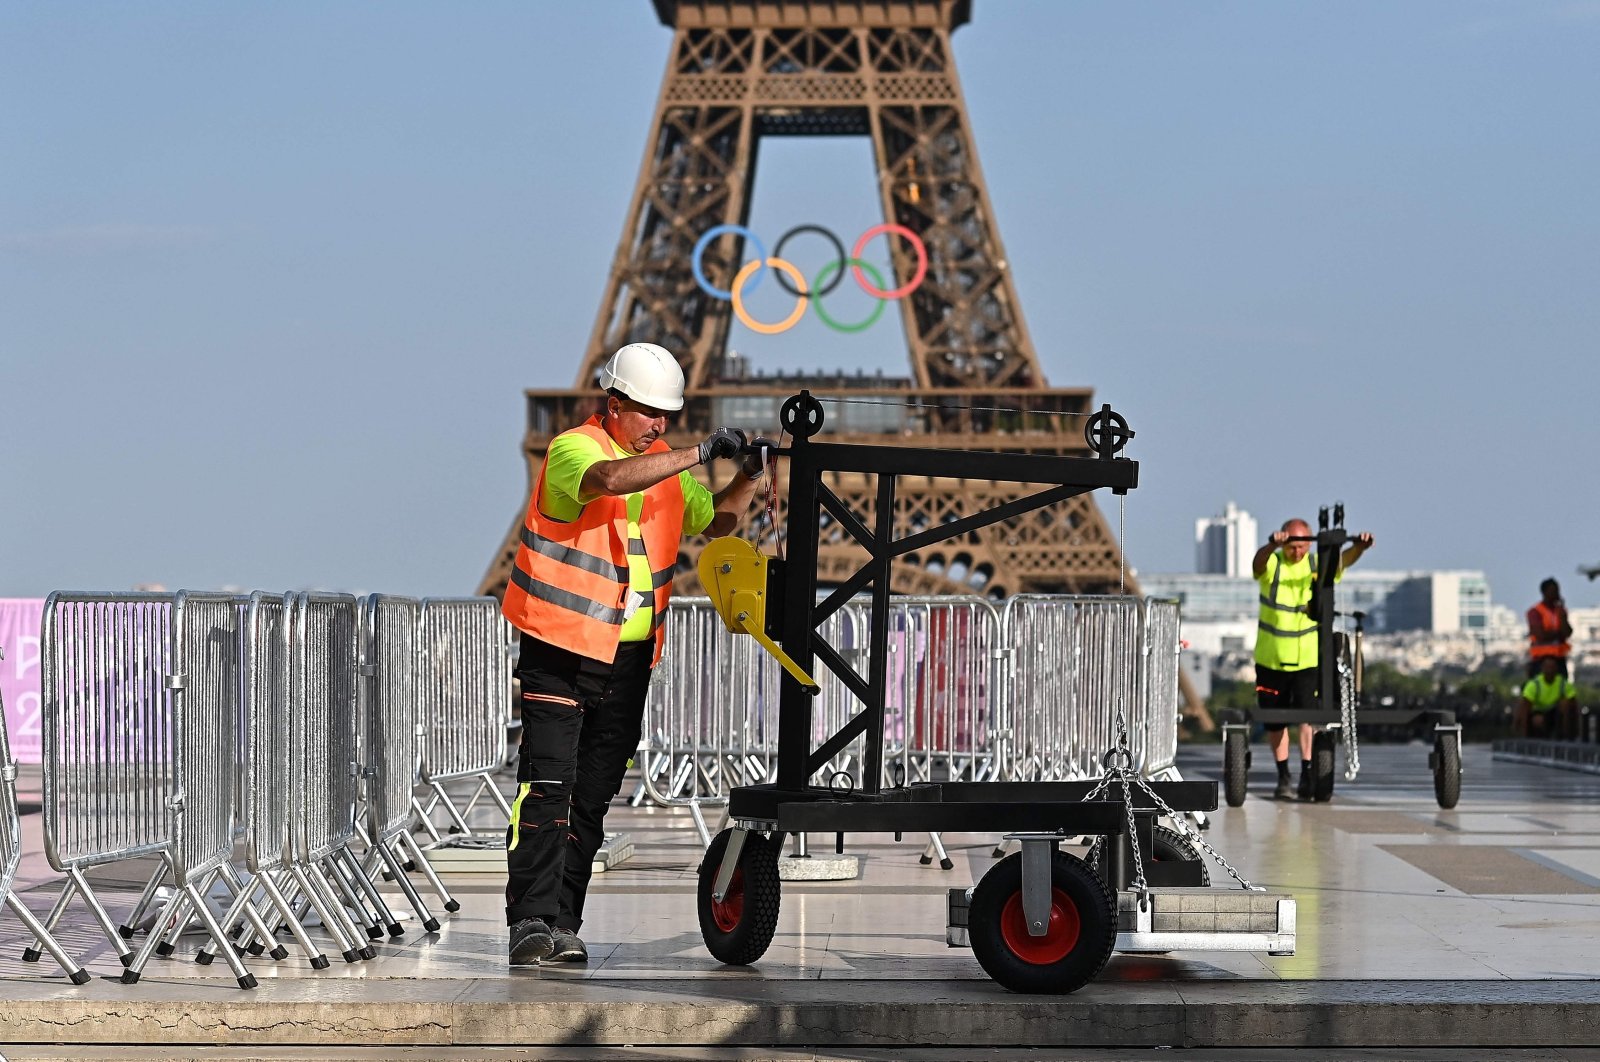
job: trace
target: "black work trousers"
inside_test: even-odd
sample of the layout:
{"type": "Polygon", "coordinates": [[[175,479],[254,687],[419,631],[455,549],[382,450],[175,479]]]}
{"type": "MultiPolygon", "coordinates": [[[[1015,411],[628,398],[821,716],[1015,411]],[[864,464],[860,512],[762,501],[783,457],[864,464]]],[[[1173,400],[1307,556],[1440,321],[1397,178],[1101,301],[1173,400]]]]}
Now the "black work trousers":
{"type": "Polygon", "coordinates": [[[520,686],[522,729],[518,775],[519,788],[507,834],[507,925],[526,918],[540,918],[555,927],[579,930],[594,857],[603,839],[602,822],[638,746],[654,648],[653,641],[622,644],[610,665],[542,642],[523,633],[517,671],[520,686]]]}

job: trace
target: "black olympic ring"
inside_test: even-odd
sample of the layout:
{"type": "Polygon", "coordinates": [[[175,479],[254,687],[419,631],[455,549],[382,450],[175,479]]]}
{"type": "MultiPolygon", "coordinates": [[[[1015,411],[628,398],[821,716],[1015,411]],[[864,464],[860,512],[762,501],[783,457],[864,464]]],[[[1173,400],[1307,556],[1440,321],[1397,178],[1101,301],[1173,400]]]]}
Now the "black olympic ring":
{"type": "MultiPolygon", "coordinates": [[[[839,267],[832,281],[810,294],[814,297],[831,293],[844,278],[850,263],[843,244],[831,230],[816,224],[802,224],[792,228],[782,235],[774,248],[773,257],[782,258],[784,245],[793,236],[809,232],[821,235],[832,244],[839,267]]],[[[782,272],[776,267],[771,267],[776,280],[788,294],[798,297],[804,294],[792,285],[782,272]]]]}

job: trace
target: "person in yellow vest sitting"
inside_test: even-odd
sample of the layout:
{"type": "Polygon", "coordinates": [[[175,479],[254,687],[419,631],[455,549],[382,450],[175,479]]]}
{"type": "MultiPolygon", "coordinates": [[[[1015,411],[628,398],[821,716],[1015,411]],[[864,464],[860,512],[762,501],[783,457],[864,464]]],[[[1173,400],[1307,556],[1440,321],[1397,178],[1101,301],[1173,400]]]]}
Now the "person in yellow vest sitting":
{"type": "Polygon", "coordinates": [[[519,664],[522,729],[516,798],[508,827],[506,912],[511,965],[587,961],[587,950],[579,935],[593,858],[603,839],[602,822],[639,742],[648,683],[661,652],[672,581],[684,535],[728,535],[750,506],[762,468],[760,454],[748,455],[732,479],[714,495],[689,474],[693,467],[740,454],[745,438],[735,429],[720,427],[697,446],[675,451],[663,440],[669,417],[683,407],[684,375],[674,355],[654,343],[631,343],[615,351],[598,376],[606,395],[603,411],[553,439],[533,490],[501,611],[521,633],[519,664]]]}
{"type": "MultiPolygon", "coordinates": [[[[1251,568],[1260,585],[1258,630],[1254,655],[1258,705],[1263,708],[1314,708],[1318,695],[1318,653],[1317,626],[1309,610],[1316,573],[1316,556],[1311,549],[1311,529],[1304,520],[1290,519],[1255,554],[1251,568]]],[[[1267,730],[1277,769],[1276,799],[1295,799],[1296,793],[1291,789],[1287,727],[1274,727],[1267,730]]],[[[1300,730],[1301,771],[1298,798],[1307,801],[1312,795],[1311,762],[1314,727],[1302,724],[1300,730]]],[[[1340,568],[1335,580],[1374,544],[1373,534],[1362,532],[1340,556],[1340,568]]]]}
{"type": "Polygon", "coordinates": [[[1554,656],[1544,656],[1539,661],[1541,672],[1524,684],[1512,724],[1518,736],[1570,740],[1576,738],[1577,706],[1573,683],[1566,677],[1564,659],[1554,656]]]}

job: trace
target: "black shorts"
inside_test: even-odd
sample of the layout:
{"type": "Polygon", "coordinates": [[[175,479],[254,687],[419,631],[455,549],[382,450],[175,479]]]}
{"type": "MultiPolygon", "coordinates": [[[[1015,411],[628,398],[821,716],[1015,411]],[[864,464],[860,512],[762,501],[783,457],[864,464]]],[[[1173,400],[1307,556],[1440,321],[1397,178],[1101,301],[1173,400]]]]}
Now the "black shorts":
{"type": "Polygon", "coordinates": [[[1258,706],[1262,708],[1292,708],[1311,709],[1317,707],[1318,696],[1317,683],[1318,669],[1314,667],[1291,671],[1281,671],[1257,664],[1256,669],[1256,687],[1258,706]]]}

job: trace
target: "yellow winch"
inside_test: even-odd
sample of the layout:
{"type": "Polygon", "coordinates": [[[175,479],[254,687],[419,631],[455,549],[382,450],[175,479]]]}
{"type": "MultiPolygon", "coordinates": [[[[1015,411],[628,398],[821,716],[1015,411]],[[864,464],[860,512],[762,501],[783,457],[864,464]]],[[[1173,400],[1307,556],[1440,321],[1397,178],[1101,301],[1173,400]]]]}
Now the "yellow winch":
{"type": "Polygon", "coordinates": [[[721,537],[713,540],[705,546],[698,561],[698,574],[717,611],[730,632],[748,634],[814,697],[821,691],[816,681],[795,663],[766,633],[766,616],[769,558],[761,553],[750,542],[734,537],[721,537]]]}

